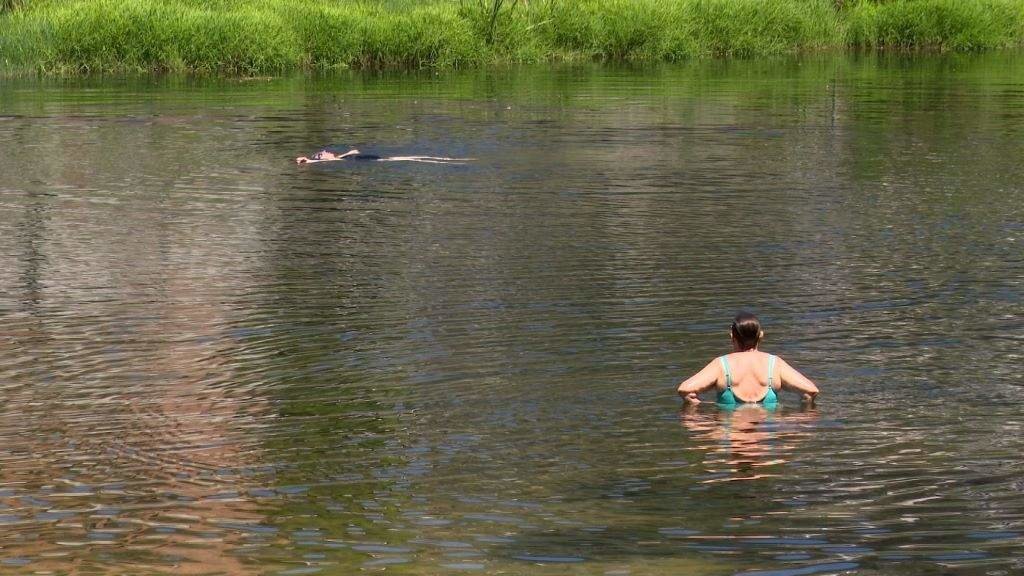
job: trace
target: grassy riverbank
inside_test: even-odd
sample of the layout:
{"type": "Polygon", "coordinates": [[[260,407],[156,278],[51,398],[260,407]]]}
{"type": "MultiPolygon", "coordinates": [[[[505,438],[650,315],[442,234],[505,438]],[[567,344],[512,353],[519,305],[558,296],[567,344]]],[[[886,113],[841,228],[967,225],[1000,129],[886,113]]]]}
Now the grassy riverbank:
{"type": "Polygon", "coordinates": [[[667,61],[706,57],[767,55],[837,49],[907,49],[974,50],[1024,45],[1024,0],[897,0],[846,2],[831,0],[487,0],[428,0],[338,1],[314,2],[295,0],[0,0],[0,69],[52,73],[164,71],[235,74],[272,74],[298,70],[393,67],[458,67],[484,64],[576,60],[634,60],[667,61]]]}

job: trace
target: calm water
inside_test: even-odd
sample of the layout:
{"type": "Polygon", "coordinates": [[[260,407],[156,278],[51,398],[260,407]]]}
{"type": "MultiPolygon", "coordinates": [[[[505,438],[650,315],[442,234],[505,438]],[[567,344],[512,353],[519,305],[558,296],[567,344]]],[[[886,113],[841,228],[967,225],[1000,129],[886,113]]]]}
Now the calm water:
{"type": "Polygon", "coordinates": [[[1008,575],[1024,573],[1024,353],[1024,53],[980,56],[707,64],[637,70],[600,68],[248,81],[4,81],[0,87],[0,569],[3,573],[146,574],[650,574],[798,576],[815,574],[1008,575]],[[817,380],[825,393],[817,411],[802,411],[793,397],[780,412],[701,410],[681,415],[673,386],[727,347],[727,322],[743,306],[758,311],[767,325],[767,346],[817,380]],[[370,152],[472,156],[467,166],[364,163],[297,167],[290,159],[332,144],[370,152]]]}

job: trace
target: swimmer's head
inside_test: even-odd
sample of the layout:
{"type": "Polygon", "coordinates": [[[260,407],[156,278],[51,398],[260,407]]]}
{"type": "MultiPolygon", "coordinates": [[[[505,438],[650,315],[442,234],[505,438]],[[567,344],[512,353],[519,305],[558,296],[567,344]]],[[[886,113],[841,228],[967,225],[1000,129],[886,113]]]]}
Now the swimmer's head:
{"type": "Polygon", "coordinates": [[[752,313],[743,311],[737,314],[732,323],[731,328],[731,336],[739,351],[743,351],[755,349],[764,335],[758,318],[752,313]]]}

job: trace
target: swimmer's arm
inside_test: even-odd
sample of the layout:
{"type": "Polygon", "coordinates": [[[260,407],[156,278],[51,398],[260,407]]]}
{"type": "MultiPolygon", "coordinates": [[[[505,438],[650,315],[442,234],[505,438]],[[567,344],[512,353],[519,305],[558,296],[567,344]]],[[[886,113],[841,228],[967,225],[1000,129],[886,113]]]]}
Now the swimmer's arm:
{"type": "Polygon", "coordinates": [[[721,373],[721,369],[720,364],[713,360],[699,372],[681,383],[676,390],[686,403],[699,404],[700,400],[697,398],[697,394],[705,391],[715,386],[721,373]]]}
{"type": "Polygon", "coordinates": [[[320,151],[311,158],[303,156],[296,158],[296,164],[303,164],[328,161],[340,160],[350,156],[359,155],[360,151],[357,149],[353,149],[343,154],[337,155],[333,158],[324,159],[320,157],[320,155],[328,152],[327,150],[320,151]]]}
{"type": "Polygon", "coordinates": [[[817,395],[819,394],[819,389],[812,381],[793,368],[785,361],[779,358],[778,363],[778,368],[781,384],[783,389],[803,394],[803,401],[813,405],[817,395]]]}

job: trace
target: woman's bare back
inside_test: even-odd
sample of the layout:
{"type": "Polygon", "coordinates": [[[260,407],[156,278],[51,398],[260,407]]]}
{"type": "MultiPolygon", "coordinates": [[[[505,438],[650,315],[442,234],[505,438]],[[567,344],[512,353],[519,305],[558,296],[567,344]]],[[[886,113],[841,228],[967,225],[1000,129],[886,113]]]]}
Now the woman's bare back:
{"type": "MultiPolygon", "coordinates": [[[[733,393],[739,400],[747,402],[756,402],[765,397],[769,383],[771,379],[774,390],[779,390],[778,366],[773,367],[776,373],[769,379],[768,375],[770,354],[755,350],[731,353],[725,356],[731,373],[732,387],[733,393]]],[[[716,383],[716,387],[720,390],[726,389],[726,376],[723,370],[716,383]]]]}

